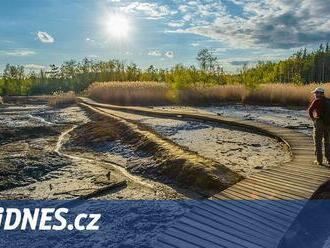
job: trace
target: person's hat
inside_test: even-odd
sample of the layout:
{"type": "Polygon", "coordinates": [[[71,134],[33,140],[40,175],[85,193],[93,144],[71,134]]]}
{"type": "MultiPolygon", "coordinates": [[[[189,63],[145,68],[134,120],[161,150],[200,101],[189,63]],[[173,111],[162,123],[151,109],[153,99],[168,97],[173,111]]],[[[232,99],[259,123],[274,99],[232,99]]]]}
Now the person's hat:
{"type": "Polygon", "coordinates": [[[315,89],[311,92],[314,93],[325,93],[325,90],[323,88],[319,88],[319,87],[315,89]]]}

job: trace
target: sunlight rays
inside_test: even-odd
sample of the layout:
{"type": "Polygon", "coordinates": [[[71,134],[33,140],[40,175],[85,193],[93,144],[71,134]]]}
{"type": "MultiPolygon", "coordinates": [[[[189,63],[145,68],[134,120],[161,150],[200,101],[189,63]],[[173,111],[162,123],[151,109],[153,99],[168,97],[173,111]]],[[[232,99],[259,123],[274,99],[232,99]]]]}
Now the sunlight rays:
{"type": "Polygon", "coordinates": [[[128,17],[124,15],[120,14],[112,14],[110,15],[109,15],[106,21],[106,25],[107,33],[112,37],[118,39],[127,39],[129,36],[131,29],[130,25],[131,25],[128,17]]]}

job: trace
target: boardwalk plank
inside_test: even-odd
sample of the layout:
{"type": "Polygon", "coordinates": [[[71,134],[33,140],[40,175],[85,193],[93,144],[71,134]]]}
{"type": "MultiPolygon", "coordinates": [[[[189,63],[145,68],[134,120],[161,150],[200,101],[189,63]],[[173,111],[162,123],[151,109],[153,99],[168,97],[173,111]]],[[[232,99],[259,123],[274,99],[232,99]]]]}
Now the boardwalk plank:
{"type": "Polygon", "coordinates": [[[217,242],[210,240],[206,232],[199,232],[201,233],[195,232],[194,231],[192,235],[190,232],[178,230],[177,228],[173,227],[172,227],[170,232],[166,233],[176,238],[186,242],[185,246],[182,247],[190,247],[189,244],[196,244],[200,247],[207,248],[232,247],[230,246],[236,244],[232,242],[227,242],[227,244],[219,243],[219,241],[217,242]],[[203,237],[201,239],[198,235],[198,234],[203,237]]]}
{"type": "MultiPolygon", "coordinates": [[[[194,242],[190,242],[170,234],[166,233],[165,233],[158,239],[161,243],[166,245],[166,247],[172,247],[179,248],[183,247],[196,248],[203,248],[203,247],[193,243],[194,242]]],[[[221,247],[224,248],[226,247],[221,247]]]]}
{"type": "MultiPolygon", "coordinates": [[[[310,192],[300,191],[302,190],[290,189],[292,188],[288,186],[290,185],[284,185],[274,184],[274,183],[262,180],[252,179],[254,178],[249,178],[248,181],[248,183],[266,187],[264,188],[266,189],[267,188],[275,190],[279,190],[281,191],[295,196],[295,199],[305,199],[310,197],[311,193],[310,192]]],[[[251,198],[245,198],[248,199],[253,200],[253,191],[251,191],[251,198]]]]}
{"type": "Polygon", "coordinates": [[[205,232],[208,240],[215,242],[218,244],[222,244],[226,246],[239,248],[244,247],[254,247],[258,248],[263,247],[264,241],[263,241],[256,237],[240,232],[225,225],[219,225],[216,223],[211,221],[207,224],[201,222],[201,216],[197,216],[192,213],[191,218],[184,218],[177,224],[176,228],[179,230],[190,231],[190,234],[203,233],[202,237],[205,238],[205,232]]]}
{"type": "Polygon", "coordinates": [[[306,191],[310,192],[314,192],[315,188],[315,184],[313,185],[307,185],[300,182],[298,182],[295,180],[287,180],[282,177],[280,175],[276,177],[274,176],[272,177],[268,175],[264,174],[258,174],[250,178],[256,180],[261,180],[271,182],[278,185],[287,185],[293,189],[303,190],[306,191]]]}
{"type": "Polygon", "coordinates": [[[304,180],[313,180],[319,182],[317,183],[322,183],[328,177],[325,175],[321,175],[317,173],[313,174],[302,172],[300,168],[297,168],[295,169],[291,167],[285,168],[285,169],[273,167],[264,171],[266,173],[279,175],[279,171],[280,173],[280,175],[287,175],[300,178],[304,180]]]}
{"type": "MultiPolygon", "coordinates": [[[[297,212],[297,207],[291,210],[296,210],[291,212],[287,209],[279,207],[278,208],[278,204],[276,204],[274,200],[273,204],[271,201],[241,201],[246,205],[247,205],[251,206],[256,209],[260,210],[262,212],[266,212],[268,216],[270,210],[270,215],[273,215],[280,220],[283,219],[284,221],[290,219],[296,215],[293,214],[297,212]]],[[[226,192],[226,196],[238,196],[238,197],[243,194],[238,193],[233,190],[229,191],[226,192]]]]}
{"type": "MultiPolygon", "coordinates": [[[[291,201],[297,199],[297,197],[301,197],[286,191],[286,189],[282,189],[276,188],[274,190],[274,187],[266,185],[262,183],[256,182],[246,182],[242,185],[245,187],[249,189],[252,194],[257,194],[254,192],[262,192],[265,194],[270,194],[270,196],[274,197],[269,199],[288,200],[292,200],[286,203],[289,205],[290,205],[294,206],[298,204],[294,201],[291,201]]],[[[262,199],[268,199],[266,197],[262,199]]]]}
{"type": "MultiPolygon", "coordinates": [[[[265,202],[259,201],[260,203],[267,204],[276,208],[277,209],[279,209],[277,211],[284,213],[287,215],[294,215],[296,214],[296,210],[299,205],[288,204],[287,202],[283,201],[263,201],[265,202]]],[[[255,194],[260,197],[260,198],[257,199],[275,200],[273,198],[268,195],[261,193],[263,192],[259,192],[253,191],[257,193],[255,194]]],[[[246,194],[244,193],[246,192],[239,189],[240,188],[234,187],[236,188],[231,188],[231,191],[226,191],[229,192],[239,193],[242,195],[246,194]]],[[[281,200],[283,199],[279,199],[277,200],[281,200]]]]}
{"type": "Polygon", "coordinates": [[[212,227],[221,229],[226,228],[225,231],[232,233],[244,233],[248,239],[254,237],[261,241],[256,243],[261,244],[265,242],[272,242],[272,235],[265,235],[263,228],[259,227],[255,227],[252,230],[250,226],[245,226],[240,223],[240,219],[235,222],[231,219],[227,219],[223,216],[220,217],[212,212],[203,209],[199,209],[192,212],[189,216],[189,218],[185,218],[180,219],[180,223],[186,219],[193,219],[203,224],[212,226],[212,227]]]}
{"type": "Polygon", "coordinates": [[[249,227],[254,226],[256,230],[264,230],[264,234],[272,237],[279,235],[283,232],[277,229],[272,224],[257,216],[246,211],[237,211],[237,209],[230,204],[228,204],[228,201],[206,201],[204,206],[199,206],[199,208],[206,209],[216,215],[220,216],[221,213],[223,218],[226,216],[230,217],[230,220],[239,224],[249,226],[249,227]]]}
{"type": "Polygon", "coordinates": [[[294,192],[299,195],[311,195],[314,191],[312,188],[302,187],[297,186],[290,182],[283,182],[277,179],[269,180],[267,178],[263,177],[252,177],[248,179],[251,181],[256,181],[264,183],[268,185],[272,185],[272,186],[284,189],[287,189],[287,192],[294,192]]]}
{"type": "MultiPolygon", "coordinates": [[[[255,199],[277,200],[284,200],[282,199],[288,200],[292,200],[296,199],[296,196],[286,193],[288,192],[281,191],[277,189],[275,190],[268,187],[264,185],[258,185],[254,183],[249,183],[247,182],[241,185],[235,185],[235,189],[234,187],[229,188],[232,190],[243,192],[247,190],[247,194],[248,193],[247,197],[250,196],[250,198],[255,199]]],[[[297,204],[293,202],[283,202],[282,204],[285,206],[290,206],[294,209],[297,204]]]]}

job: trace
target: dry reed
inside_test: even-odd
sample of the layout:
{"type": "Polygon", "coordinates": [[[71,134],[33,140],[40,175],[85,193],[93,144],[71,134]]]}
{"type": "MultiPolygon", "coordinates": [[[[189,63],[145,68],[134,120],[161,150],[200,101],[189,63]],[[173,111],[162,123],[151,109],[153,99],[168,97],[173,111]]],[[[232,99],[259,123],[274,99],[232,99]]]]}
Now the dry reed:
{"type": "Polygon", "coordinates": [[[53,94],[48,101],[48,105],[54,107],[66,107],[76,103],[76,96],[74,92],[72,91],[68,91],[70,92],[54,92],[53,94]]]}
{"type": "Polygon", "coordinates": [[[178,90],[173,90],[169,84],[152,82],[103,82],[92,84],[87,90],[87,95],[92,98],[98,101],[112,104],[123,105],[167,105],[171,104],[190,105],[214,105],[227,102],[237,102],[257,104],[278,105],[306,106],[310,102],[312,90],[317,87],[323,87],[326,91],[328,96],[330,96],[330,83],[324,84],[310,84],[302,86],[291,84],[265,84],[255,89],[249,89],[243,85],[232,85],[206,86],[201,86],[178,90]]]}
{"type": "Polygon", "coordinates": [[[171,103],[170,89],[167,84],[163,83],[153,82],[102,82],[98,83],[93,83],[87,90],[87,94],[92,98],[99,101],[113,104],[124,105],[165,105],[171,103]]]}

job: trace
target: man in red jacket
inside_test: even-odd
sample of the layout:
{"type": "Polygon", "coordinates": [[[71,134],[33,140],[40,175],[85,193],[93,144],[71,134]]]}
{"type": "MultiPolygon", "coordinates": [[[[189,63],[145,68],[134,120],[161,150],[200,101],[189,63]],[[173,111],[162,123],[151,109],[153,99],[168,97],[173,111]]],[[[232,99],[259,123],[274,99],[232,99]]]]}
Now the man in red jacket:
{"type": "Polygon", "coordinates": [[[313,134],[315,149],[315,153],[317,160],[314,162],[319,165],[323,165],[322,142],[323,138],[324,140],[325,154],[328,164],[330,163],[330,145],[329,143],[330,127],[324,123],[324,119],[326,104],[325,93],[324,89],[320,88],[316,88],[312,93],[314,94],[314,100],[310,105],[308,109],[309,115],[312,120],[313,120],[314,124],[313,134]]]}

